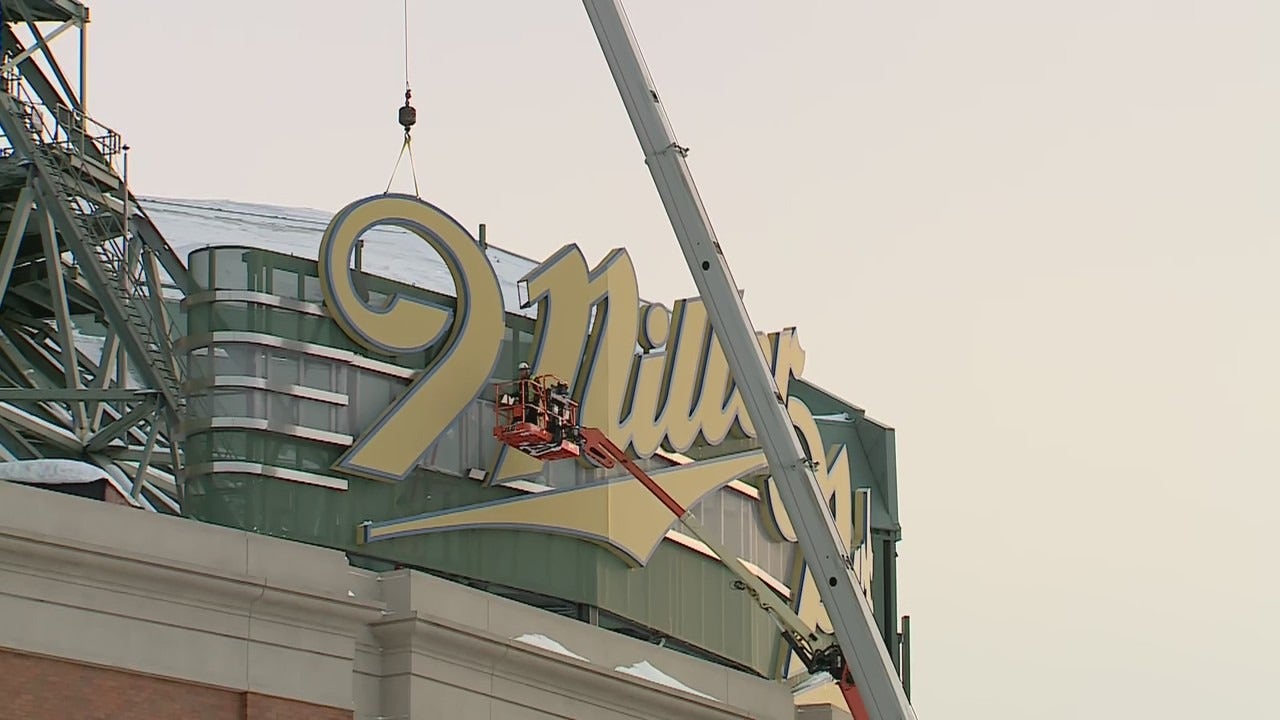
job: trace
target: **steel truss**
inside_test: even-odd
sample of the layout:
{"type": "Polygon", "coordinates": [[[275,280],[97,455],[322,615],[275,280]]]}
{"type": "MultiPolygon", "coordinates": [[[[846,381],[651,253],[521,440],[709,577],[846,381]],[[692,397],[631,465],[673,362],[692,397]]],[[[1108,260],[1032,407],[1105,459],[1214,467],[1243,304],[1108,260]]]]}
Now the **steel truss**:
{"type": "Polygon", "coordinates": [[[127,189],[127,147],[116,132],[89,117],[85,104],[87,7],[71,0],[0,0],[3,14],[0,61],[0,273],[0,460],[59,458],[81,460],[104,468],[137,506],[168,513],[179,513],[182,472],[181,429],[185,365],[174,345],[183,333],[178,305],[189,289],[186,269],[127,189]],[[78,81],[74,86],[55,56],[51,40],[74,28],[79,30],[78,81]]]}

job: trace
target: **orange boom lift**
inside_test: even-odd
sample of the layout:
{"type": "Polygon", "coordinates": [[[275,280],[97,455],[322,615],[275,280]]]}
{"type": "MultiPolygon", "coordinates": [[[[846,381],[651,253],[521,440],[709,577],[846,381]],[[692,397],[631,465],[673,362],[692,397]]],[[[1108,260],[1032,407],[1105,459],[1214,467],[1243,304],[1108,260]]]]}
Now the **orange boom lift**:
{"type": "Polygon", "coordinates": [[[578,422],[579,404],[571,398],[568,385],[553,375],[546,374],[495,384],[495,438],[501,443],[545,462],[566,459],[584,459],[598,467],[610,470],[620,464],[680,521],[694,538],[705,544],[737,578],[733,587],[748,592],[759,607],[769,614],[789,645],[805,665],[807,672],[793,682],[795,687],[822,673],[829,674],[838,684],[851,714],[855,720],[869,720],[869,715],[834,637],[809,628],[788,605],[742,564],[740,560],[711,537],[694,515],[677,501],[599,429],[580,426],[578,422]]]}

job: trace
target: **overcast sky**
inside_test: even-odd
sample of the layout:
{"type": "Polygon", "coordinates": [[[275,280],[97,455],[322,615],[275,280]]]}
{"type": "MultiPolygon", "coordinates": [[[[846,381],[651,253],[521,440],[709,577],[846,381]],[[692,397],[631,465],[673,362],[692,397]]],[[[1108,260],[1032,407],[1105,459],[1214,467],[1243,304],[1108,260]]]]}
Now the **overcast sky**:
{"type": "MultiPolygon", "coordinates": [[[[900,608],[914,617],[914,703],[922,719],[1219,718],[1270,709],[1280,631],[1276,528],[1280,283],[1280,4],[1276,0],[793,2],[631,0],[632,21],[757,328],[797,325],[809,353],[805,375],[897,428],[902,521],[900,608]]],[[[395,117],[405,89],[401,1],[366,1],[93,2],[88,106],[131,143],[131,183],[140,194],[297,205],[332,210],[385,188],[402,138],[395,117]]],[[[670,300],[694,291],[584,11],[573,0],[410,1],[410,75],[419,116],[415,146],[423,195],[471,227],[488,222],[491,242],[539,259],[572,240],[595,262],[616,245],[630,248],[646,298],[670,300]]]]}

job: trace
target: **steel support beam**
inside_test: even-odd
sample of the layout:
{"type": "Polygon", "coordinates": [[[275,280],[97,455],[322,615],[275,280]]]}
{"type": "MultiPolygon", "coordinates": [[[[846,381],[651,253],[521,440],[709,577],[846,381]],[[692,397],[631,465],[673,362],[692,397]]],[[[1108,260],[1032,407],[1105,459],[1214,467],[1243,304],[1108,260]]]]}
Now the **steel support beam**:
{"type": "MultiPolygon", "coordinates": [[[[19,64],[39,51],[46,49],[48,43],[68,29],[78,25],[77,20],[69,20],[62,23],[46,36],[42,36],[36,28],[34,23],[27,21],[29,27],[33,32],[37,40],[35,44],[16,55],[9,61],[0,66],[0,71],[8,73],[19,64]]],[[[50,59],[52,66],[52,57],[46,51],[46,58],[50,59]]],[[[61,71],[55,71],[60,77],[61,71]]]]}
{"type": "Polygon", "coordinates": [[[27,183],[20,192],[4,242],[3,248],[0,248],[0,307],[2,305],[21,244],[22,239],[26,232],[34,204],[35,194],[29,179],[27,183]]]}
{"type": "Polygon", "coordinates": [[[87,32],[88,18],[86,9],[86,16],[79,25],[80,30],[79,37],[79,52],[78,56],[79,64],[79,109],[84,113],[88,113],[87,102],[87,32]]]}
{"type": "Polygon", "coordinates": [[[910,651],[911,643],[910,616],[904,615],[901,620],[900,646],[901,648],[901,675],[905,693],[910,699],[911,689],[911,656],[910,651]]]}
{"type": "MultiPolygon", "coordinates": [[[[95,390],[105,389],[110,383],[120,356],[118,336],[113,329],[108,328],[94,378],[89,387],[95,390]]],[[[90,432],[95,432],[100,428],[104,411],[106,406],[100,401],[94,400],[90,406],[92,417],[90,425],[90,432]]],[[[124,388],[126,383],[120,382],[119,387],[124,388]]]]}
{"type": "Polygon", "coordinates": [[[6,449],[10,459],[22,460],[27,459],[37,459],[42,457],[41,453],[19,433],[8,427],[4,423],[0,423],[0,447],[6,449]]]}
{"type": "MultiPolygon", "coordinates": [[[[47,387],[47,383],[44,378],[29,359],[7,334],[12,326],[0,321],[0,352],[14,368],[29,388],[47,387]]],[[[12,388],[0,388],[0,394],[10,389],[12,388]]]]}
{"type": "Polygon", "coordinates": [[[186,266],[165,240],[133,196],[130,201],[134,237],[139,239],[149,248],[174,284],[183,296],[196,292],[201,288],[195,288],[186,266]]]}
{"type": "MultiPolygon", "coordinates": [[[[42,211],[39,216],[48,272],[48,281],[58,333],[64,376],[67,388],[74,390],[81,389],[78,358],[74,342],[73,327],[68,306],[60,252],[53,228],[53,222],[48,213],[42,211]]],[[[82,438],[87,431],[87,413],[83,401],[76,401],[71,404],[76,426],[73,431],[82,438]]]]}
{"type": "MultiPolygon", "coordinates": [[[[185,296],[195,291],[185,264],[174,251],[131,193],[129,202],[132,228],[136,237],[155,253],[158,261],[177,289],[185,296]]],[[[53,107],[64,102],[52,83],[45,76],[42,70],[30,56],[18,66],[23,78],[47,107],[53,107]]],[[[23,44],[8,26],[1,28],[6,46],[20,48],[23,44]]],[[[89,158],[100,163],[105,163],[105,159],[92,144],[86,144],[83,150],[89,158]]],[[[71,109],[83,112],[85,107],[74,96],[64,100],[71,103],[71,109]]]]}
{"type": "MultiPolygon", "coordinates": [[[[86,444],[86,449],[91,452],[97,452],[105,448],[111,441],[137,424],[145,418],[154,415],[158,407],[155,397],[151,396],[145,399],[128,412],[106,426],[89,438],[86,444]]],[[[152,426],[156,426],[155,419],[152,417],[152,426]]]]}
{"type": "MultiPolygon", "coordinates": [[[[108,270],[88,243],[97,241],[82,235],[73,212],[59,192],[58,181],[52,177],[42,177],[37,182],[41,202],[63,232],[63,239],[79,261],[85,278],[91,290],[102,298],[102,309],[110,324],[116,327],[125,346],[137,365],[139,371],[150,385],[165,394],[169,413],[178,406],[178,399],[157,367],[153,366],[147,348],[147,342],[128,314],[138,309],[126,309],[108,275],[108,270]]],[[[38,177],[59,172],[52,161],[39,159],[42,152],[24,132],[14,112],[14,99],[0,94],[0,124],[17,152],[36,161],[38,177]]],[[[163,328],[148,328],[148,332],[163,332],[163,328]]]]}
{"type": "Polygon", "coordinates": [[[136,401],[148,392],[136,388],[132,389],[121,387],[104,389],[94,388],[18,388],[0,388],[0,402],[65,402],[77,400],[94,401],[136,401]]]}
{"type": "Polygon", "coordinates": [[[11,311],[0,317],[0,337],[7,346],[6,352],[12,357],[14,353],[23,359],[24,374],[31,387],[62,387],[62,366],[55,354],[42,344],[43,339],[52,339],[48,330],[48,326],[44,321],[25,318],[19,314],[11,311]]]}
{"type": "Polygon", "coordinates": [[[133,478],[133,486],[131,490],[131,497],[137,501],[140,497],[145,483],[145,479],[158,438],[160,426],[158,419],[153,417],[142,455],[139,461],[136,473],[133,478]]]}
{"type": "Polygon", "coordinates": [[[54,38],[70,27],[80,27],[82,31],[87,18],[77,17],[73,14],[46,37],[42,34],[30,9],[23,0],[10,0],[22,17],[36,42],[3,68],[7,72],[19,65],[35,52],[40,50],[63,91],[64,97],[71,108],[81,110],[82,106],[51,50],[51,42],[54,38]]]}
{"type": "Polygon", "coordinates": [[[185,293],[189,285],[186,268],[137,204],[116,169],[122,144],[115,133],[84,114],[87,88],[87,8],[64,0],[4,0],[6,21],[0,28],[0,38],[8,52],[2,70],[19,74],[0,96],[0,126],[12,151],[8,183],[17,200],[7,204],[14,212],[0,235],[0,383],[0,436],[0,458],[73,457],[120,469],[135,480],[133,497],[161,512],[177,512],[182,455],[171,432],[178,430],[180,366],[173,352],[172,319],[163,304],[165,282],[185,293]],[[99,358],[77,348],[72,312],[99,311],[107,331],[99,358]],[[71,27],[80,27],[78,65],[61,65],[51,44],[71,27]],[[40,253],[34,258],[20,256],[27,249],[40,253]],[[27,125],[34,121],[38,139],[27,125]],[[74,266],[64,260],[69,250],[74,266]]]}
{"type": "MultiPolygon", "coordinates": [[[[79,110],[75,98],[63,99],[32,57],[27,57],[20,63],[18,67],[22,77],[27,83],[46,107],[54,107],[58,105],[65,105],[70,101],[72,109],[79,110]]],[[[22,48],[23,44],[14,31],[8,25],[4,25],[0,30],[3,34],[3,40],[6,47],[15,48],[22,48]]]]}
{"type": "Polygon", "coordinates": [[[65,453],[78,454],[83,451],[83,442],[64,427],[58,427],[57,424],[36,416],[27,411],[4,402],[0,402],[0,420],[16,426],[28,434],[38,437],[44,442],[57,448],[65,453]]]}
{"type": "MultiPolygon", "coordinates": [[[[140,243],[134,242],[133,246],[140,248],[138,261],[143,271],[143,278],[146,284],[151,305],[151,311],[160,332],[172,338],[171,330],[174,326],[169,317],[168,311],[164,304],[163,286],[158,265],[156,261],[156,254],[140,243]]],[[[176,351],[166,358],[171,374],[181,382],[182,374],[176,362],[176,351]]]]}

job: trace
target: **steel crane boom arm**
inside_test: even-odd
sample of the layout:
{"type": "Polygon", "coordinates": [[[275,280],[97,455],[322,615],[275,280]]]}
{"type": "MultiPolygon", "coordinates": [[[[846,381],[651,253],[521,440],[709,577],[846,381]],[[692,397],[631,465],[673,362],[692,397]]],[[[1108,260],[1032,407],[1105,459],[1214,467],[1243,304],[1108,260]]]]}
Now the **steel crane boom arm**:
{"type": "Polygon", "coordinates": [[[835,667],[816,667],[830,651],[838,652],[834,639],[811,628],[761,580],[745,567],[736,554],[730,552],[707,532],[698,519],[655,481],[598,428],[583,427],[578,429],[582,453],[597,467],[610,468],[620,464],[682,523],[695,539],[707,546],[712,552],[737,578],[741,588],[749,593],[757,605],[768,614],[786,638],[788,643],[801,657],[811,670],[828,670],[834,679],[841,672],[835,667]]]}
{"type": "Polygon", "coordinates": [[[588,460],[599,467],[610,468],[620,464],[683,524],[695,539],[707,546],[726,568],[738,578],[734,587],[745,590],[775,624],[788,644],[800,658],[808,671],[796,679],[825,672],[835,679],[854,720],[869,720],[861,694],[848,676],[847,663],[833,637],[816,629],[812,629],[743,564],[736,554],[730,552],[707,532],[699,520],[668,493],[601,431],[595,428],[578,428],[581,451],[588,460]]]}
{"type": "Polygon", "coordinates": [[[854,576],[852,559],[822,498],[815,476],[787,412],[787,400],[780,394],[685,161],[685,149],[678,145],[619,0],[584,0],[584,4],[641,146],[654,181],[745,406],[757,432],[780,497],[794,527],[802,551],[834,629],[850,675],[872,720],[914,720],[915,716],[887,650],[877,630],[872,611],[854,576]]]}

